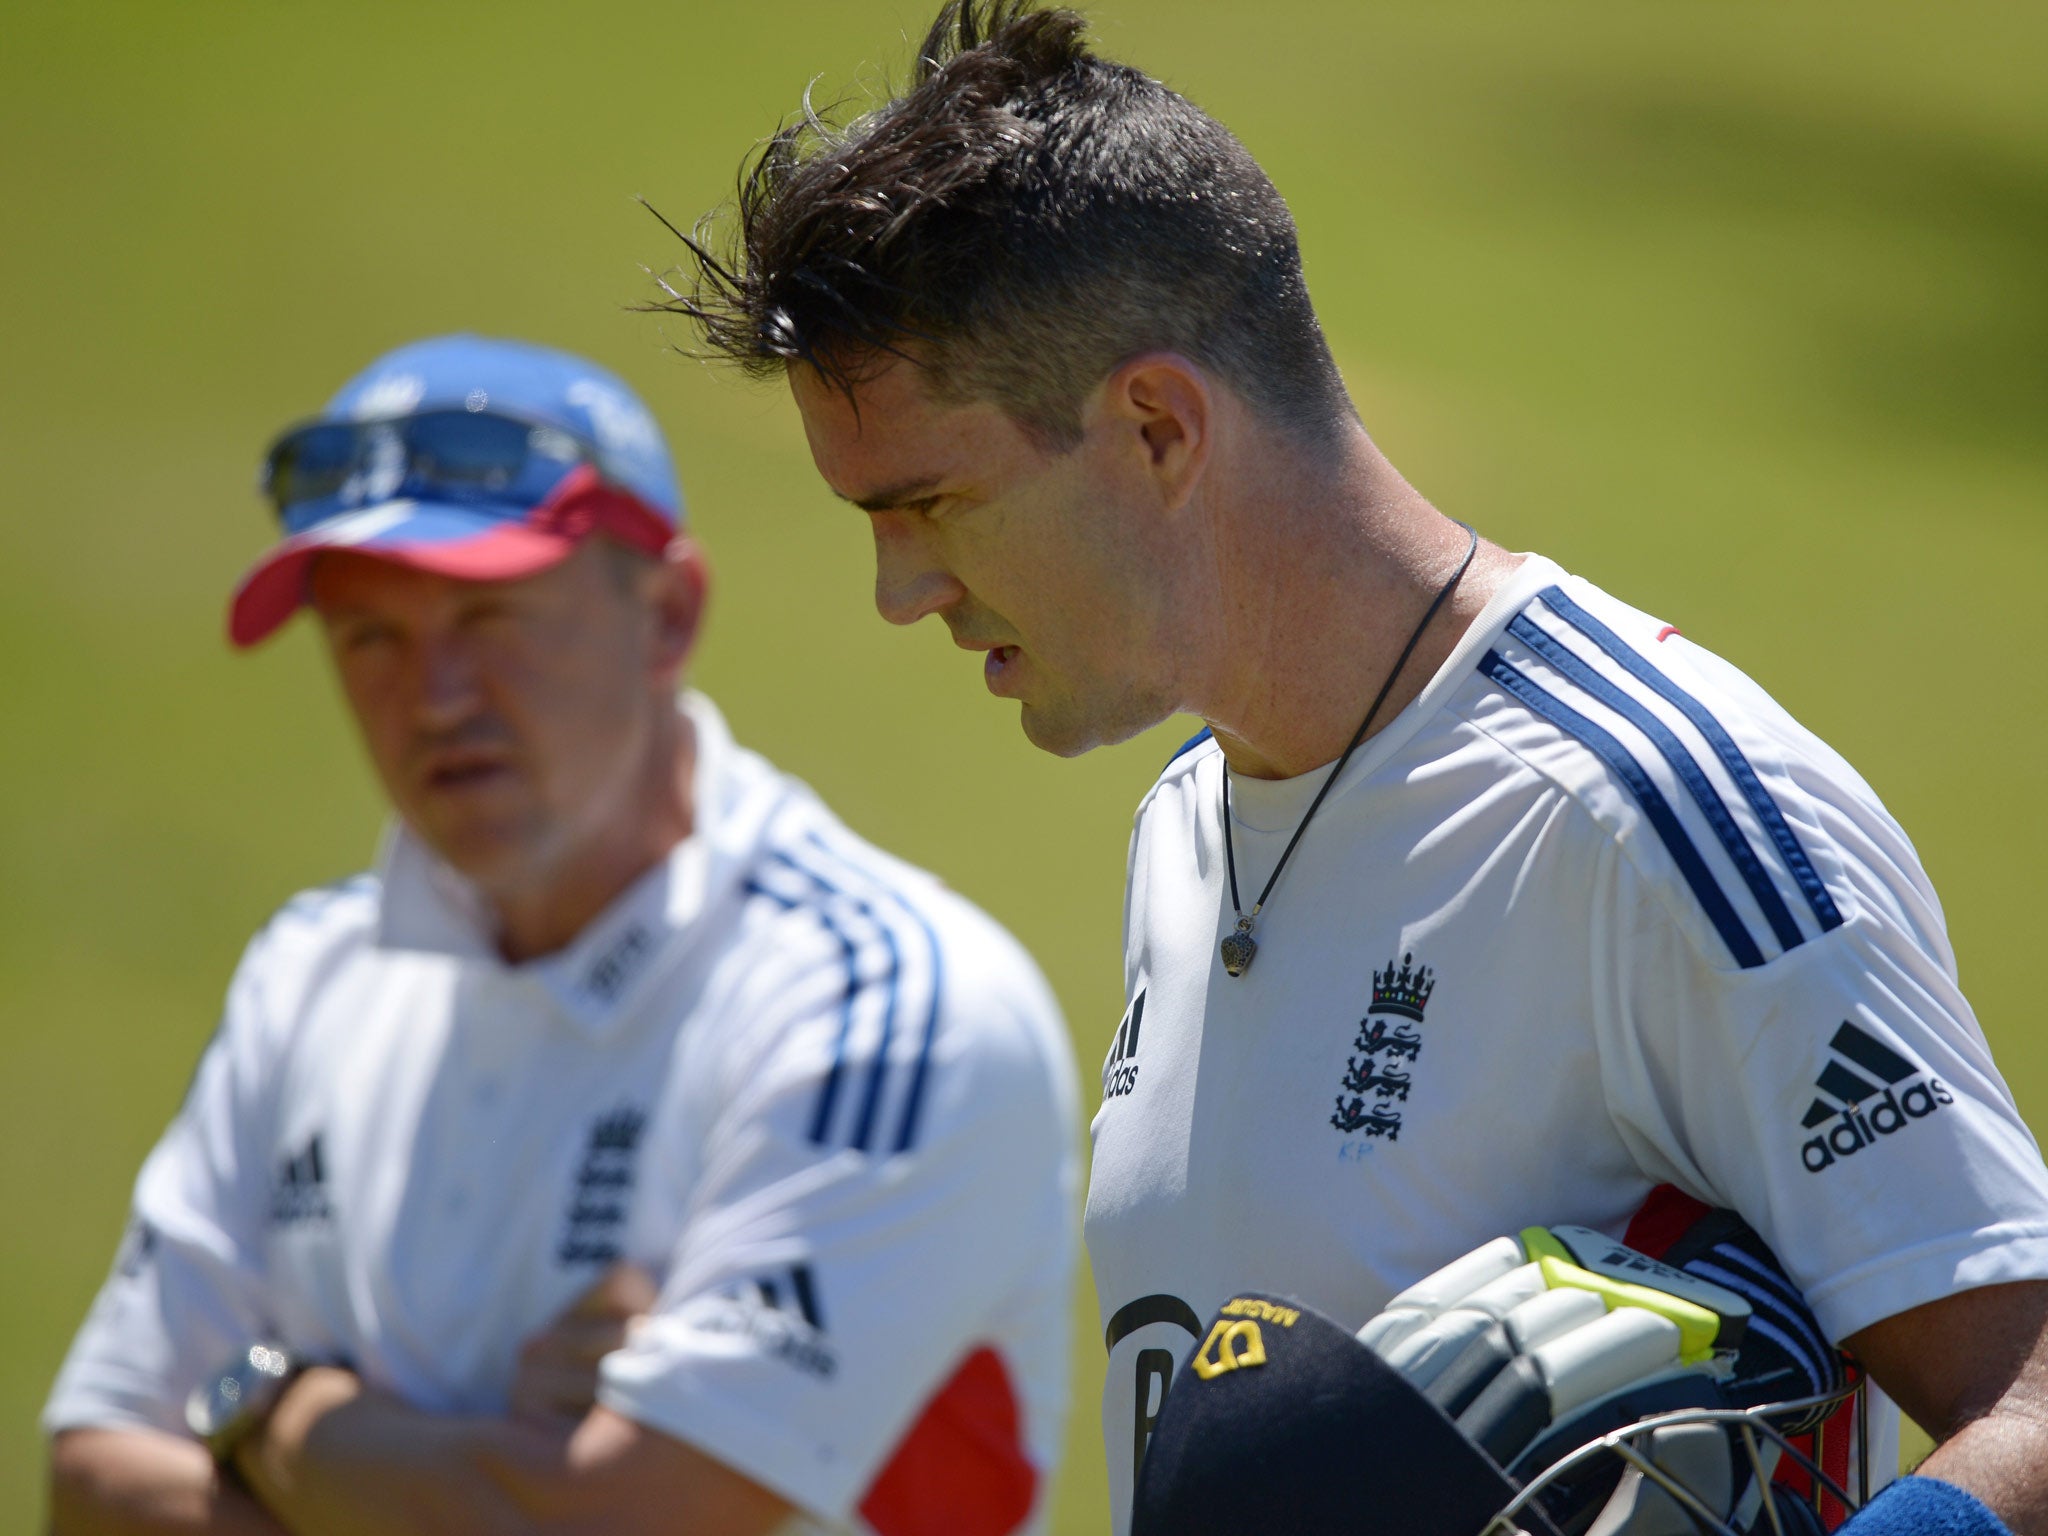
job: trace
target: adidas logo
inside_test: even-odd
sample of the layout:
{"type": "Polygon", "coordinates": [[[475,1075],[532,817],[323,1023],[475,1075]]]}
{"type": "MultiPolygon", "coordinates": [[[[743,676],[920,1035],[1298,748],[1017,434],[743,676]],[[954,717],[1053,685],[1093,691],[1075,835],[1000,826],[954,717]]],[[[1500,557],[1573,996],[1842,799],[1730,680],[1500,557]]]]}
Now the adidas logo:
{"type": "Polygon", "coordinates": [[[1102,1099],[1128,1095],[1134,1088],[1139,1067],[1136,1058],[1146,997],[1145,991],[1141,988],[1119,1026],[1110,1052],[1102,1069],[1102,1099]]]}
{"type": "Polygon", "coordinates": [[[745,1334],[764,1350],[805,1373],[821,1379],[830,1379],[837,1371],[837,1358],[826,1337],[816,1280],[809,1264],[799,1264],[725,1289],[720,1293],[731,1306],[697,1313],[692,1326],[703,1332],[745,1334]]]}
{"type": "Polygon", "coordinates": [[[1815,1082],[1818,1093],[1803,1117],[1802,1127],[1817,1133],[1801,1145],[1802,1165],[1814,1174],[1953,1102],[1953,1095],[1937,1078],[1851,1022],[1844,1021],[1830,1042],[1831,1060],[1815,1082]]]}
{"type": "MultiPolygon", "coordinates": [[[[752,1299],[760,1305],[775,1311],[794,1312],[811,1330],[824,1332],[824,1321],[818,1299],[814,1274],[808,1264],[797,1264],[780,1273],[757,1276],[751,1282],[752,1299]],[[783,1289],[785,1281],[789,1288],[789,1305],[785,1304],[783,1289]]],[[[735,1299],[746,1299],[744,1293],[735,1289],[735,1299]]]]}
{"type": "Polygon", "coordinates": [[[271,1219],[274,1225],[286,1226],[309,1221],[325,1221],[332,1217],[332,1209],[327,1197],[321,1133],[314,1133],[301,1151],[280,1159],[271,1192],[271,1219]]]}

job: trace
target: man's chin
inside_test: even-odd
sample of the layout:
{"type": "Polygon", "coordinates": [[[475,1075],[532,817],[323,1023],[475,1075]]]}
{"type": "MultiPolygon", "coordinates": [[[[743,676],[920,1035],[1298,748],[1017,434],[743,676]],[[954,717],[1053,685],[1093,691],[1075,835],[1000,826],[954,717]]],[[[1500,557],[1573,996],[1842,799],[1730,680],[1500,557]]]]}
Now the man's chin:
{"type": "Polygon", "coordinates": [[[1099,747],[1125,742],[1169,717],[1173,711],[1167,706],[1156,711],[1134,707],[1090,714],[1069,701],[1052,707],[1024,702],[1020,708],[1020,725],[1028,741],[1035,747],[1062,758],[1075,758],[1099,747]]]}
{"type": "Polygon", "coordinates": [[[502,887],[525,885],[530,866],[535,862],[531,829],[518,818],[454,817],[429,818],[407,818],[415,835],[447,866],[486,894],[502,887]]]}

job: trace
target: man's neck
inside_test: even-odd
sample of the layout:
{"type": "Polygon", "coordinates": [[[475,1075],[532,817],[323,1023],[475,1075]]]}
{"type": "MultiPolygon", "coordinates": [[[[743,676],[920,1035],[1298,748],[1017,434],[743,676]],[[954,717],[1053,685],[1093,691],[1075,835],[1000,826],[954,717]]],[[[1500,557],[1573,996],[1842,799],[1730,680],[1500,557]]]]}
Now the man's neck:
{"type": "Polygon", "coordinates": [[[657,721],[638,770],[614,803],[617,807],[588,838],[534,881],[512,888],[484,893],[497,922],[496,944],[502,959],[514,964],[544,956],[565,947],[636,881],[665,859],[693,828],[696,731],[688,716],[676,709],[657,721]]]}
{"type": "MultiPolygon", "coordinates": [[[[1217,598],[1197,647],[1196,708],[1210,724],[1231,768],[1250,777],[1287,779],[1331,762],[1345,750],[1431,604],[1463,560],[1471,536],[1429,504],[1378,451],[1361,428],[1353,428],[1337,451],[1320,458],[1264,441],[1218,490],[1207,579],[1217,598]]],[[[1420,637],[1371,721],[1376,734],[1416,697],[1520,560],[1482,540],[1472,563],[1420,637]]]]}

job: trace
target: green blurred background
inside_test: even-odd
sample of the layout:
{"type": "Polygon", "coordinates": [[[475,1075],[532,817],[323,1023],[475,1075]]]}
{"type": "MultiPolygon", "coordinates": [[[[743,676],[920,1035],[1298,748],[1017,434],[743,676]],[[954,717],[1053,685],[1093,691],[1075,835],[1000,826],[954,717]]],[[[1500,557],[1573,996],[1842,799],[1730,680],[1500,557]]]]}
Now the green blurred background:
{"type": "MultiPolygon", "coordinates": [[[[25,1529],[41,1503],[36,1407],[113,1249],[134,1168],[174,1107],[241,944],[286,893],[365,863],[380,809],[307,632],[239,658],[221,640],[223,596],[267,535],[251,477],[265,440],[386,346],[454,327],[523,335],[594,355],[641,388],[668,429],[720,581],[699,674],[744,738],[814,783],[857,829],[940,872],[1012,926],[1041,957],[1068,1010],[1088,1086],[1121,1007],[1117,931],[1127,819],[1175,734],[1064,764],[1033,752],[937,626],[894,632],[871,612],[865,526],[816,484],[787,400],[664,351],[664,326],[622,310],[677,253],[632,193],[684,221],[726,194],[738,155],[821,75],[824,92],[901,67],[931,0],[747,5],[273,3],[9,5],[0,31],[0,587],[0,1149],[0,1528],[25,1529]]],[[[1318,305],[1369,426],[1425,493],[1513,548],[1539,548],[1741,663],[1860,766],[1914,836],[1945,899],[1965,978],[2024,1110],[2048,1125],[2048,1052],[2037,1024],[2036,893],[2048,855],[2042,683],[2027,655],[2048,573],[2048,8],[2007,3],[1423,4],[1106,0],[1094,9],[1102,44],[1179,86],[1237,129],[1295,206],[1318,305]]],[[[1100,1342],[1085,1276],[1076,1297],[1076,1394],[1058,1529],[1101,1529],[1100,1342]]]]}

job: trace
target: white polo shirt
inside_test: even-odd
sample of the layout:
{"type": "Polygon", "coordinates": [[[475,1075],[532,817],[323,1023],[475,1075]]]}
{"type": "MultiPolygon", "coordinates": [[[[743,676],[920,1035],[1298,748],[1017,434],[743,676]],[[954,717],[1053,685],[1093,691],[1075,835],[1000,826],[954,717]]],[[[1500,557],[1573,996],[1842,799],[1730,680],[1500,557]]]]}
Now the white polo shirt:
{"type": "MultiPolygon", "coordinates": [[[[1258,922],[1255,964],[1231,979],[1217,955],[1235,920],[1226,882],[1220,749],[1202,738],[1176,758],[1139,809],[1129,862],[1125,1012],[1105,1061],[1085,1227],[1110,1357],[1103,1422],[1118,1530],[1127,1526],[1132,1476],[1170,1376],[1206,1316],[1238,1289],[1293,1295],[1356,1328],[1396,1291],[1489,1238],[1536,1223],[1581,1222],[1618,1236],[1655,1185],[1742,1212],[1779,1254],[1833,1340],[1960,1288],[2048,1275],[2048,1176],[1961,992],[1939,905],[1906,837],[1850,767],[1728,664],[1540,558],[1527,558],[1415,701],[1358,752],[1315,816],[1258,922]]],[[[1284,782],[1230,781],[1239,892],[1254,899],[1327,770],[1284,782]]],[[[1874,1471],[1887,1463],[1889,1416],[1871,1453],[1874,1471]]]]}
{"type": "Polygon", "coordinates": [[[696,831],[560,953],[520,967],[496,959],[468,888],[405,833],[390,839],[380,873],[295,898],[251,944],[182,1110],[140,1173],[128,1239],[55,1384],[44,1426],[135,1425],[180,1432],[191,1386],[250,1341],[272,1337],[434,1412],[492,1414],[503,1411],[518,1349],[619,1258],[647,1266],[662,1284],[653,1321],[602,1367],[602,1402],[731,1464],[827,1527],[923,1532],[936,1517],[967,1533],[1036,1529],[1062,1437],[1075,1191],[1073,1066],[1056,1006],[1033,963],[1004,931],[936,881],[854,838],[805,787],[734,744],[710,702],[694,694],[696,831]]]}

